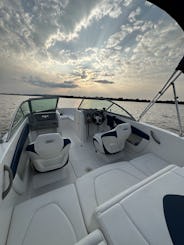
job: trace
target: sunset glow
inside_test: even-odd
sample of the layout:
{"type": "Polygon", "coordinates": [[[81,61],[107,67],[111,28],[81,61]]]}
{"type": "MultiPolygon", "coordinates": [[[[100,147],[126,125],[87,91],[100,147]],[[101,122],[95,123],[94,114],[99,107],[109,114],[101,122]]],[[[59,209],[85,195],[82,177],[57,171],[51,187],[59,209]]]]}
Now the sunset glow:
{"type": "MultiPolygon", "coordinates": [[[[175,21],[159,8],[142,0],[94,0],[28,0],[1,0],[0,5],[0,88],[1,92],[34,93],[51,93],[76,95],[142,98],[148,98],[158,91],[171,74],[182,57],[184,48],[184,36],[182,31],[175,21]]],[[[179,87],[179,96],[184,100],[184,89],[183,82],[178,81],[179,87]]]]}

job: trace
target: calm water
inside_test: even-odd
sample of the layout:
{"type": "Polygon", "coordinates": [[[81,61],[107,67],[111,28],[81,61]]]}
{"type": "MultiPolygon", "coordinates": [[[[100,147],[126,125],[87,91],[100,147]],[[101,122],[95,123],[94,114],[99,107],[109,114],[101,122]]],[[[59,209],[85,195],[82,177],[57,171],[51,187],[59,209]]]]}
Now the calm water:
{"type": "MultiPolygon", "coordinates": [[[[155,104],[147,114],[143,117],[142,121],[177,133],[178,131],[178,124],[176,114],[176,110],[175,105],[165,104],[155,104]]],[[[12,117],[18,105],[23,101],[29,97],[19,96],[10,96],[0,95],[0,130],[1,134],[4,134],[7,130],[12,117]]],[[[121,102],[121,103],[126,110],[127,110],[137,119],[140,114],[143,110],[146,107],[147,103],[127,102],[121,102]]],[[[68,103],[65,99],[62,105],[68,107],[72,107],[72,105],[73,105],[78,106],[80,102],[79,100],[72,100],[72,104],[68,103]]],[[[183,126],[184,126],[184,105],[180,105],[179,107],[183,126]]]]}

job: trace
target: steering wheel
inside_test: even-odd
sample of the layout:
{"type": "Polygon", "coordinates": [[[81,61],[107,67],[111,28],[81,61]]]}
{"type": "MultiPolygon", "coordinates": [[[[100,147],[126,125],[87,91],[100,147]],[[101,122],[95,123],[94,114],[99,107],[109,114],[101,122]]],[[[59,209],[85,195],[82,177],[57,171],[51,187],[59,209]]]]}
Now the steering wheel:
{"type": "Polygon", "coordinates": [[[92,113],[92,119],[93,123],[97,125],[101,125],[105,120],[105,117],[103,112],[96,111],[92,113]]]}
{"type": "Polygon", "coordinates": [[[92,121],[92,117],[90,113],[87,113],[85,119],[86,117],[86,122],[89,123],[93,122],[92,121]]]}

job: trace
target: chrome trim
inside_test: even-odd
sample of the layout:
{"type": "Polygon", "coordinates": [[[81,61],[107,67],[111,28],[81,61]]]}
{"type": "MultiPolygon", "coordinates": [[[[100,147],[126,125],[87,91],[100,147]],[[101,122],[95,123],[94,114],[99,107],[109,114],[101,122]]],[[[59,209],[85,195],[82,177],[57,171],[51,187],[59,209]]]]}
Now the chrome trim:
{"type": "Polygon", "coordinates": [[[179,108],[178,103],[178,96],[176,95],[176,91],[174,82],[172,83],[174,96],[176,108],[177,117],[179,126],[179,135],[182,136],[183,135],[182,128],[181,120],[179,108]]]}

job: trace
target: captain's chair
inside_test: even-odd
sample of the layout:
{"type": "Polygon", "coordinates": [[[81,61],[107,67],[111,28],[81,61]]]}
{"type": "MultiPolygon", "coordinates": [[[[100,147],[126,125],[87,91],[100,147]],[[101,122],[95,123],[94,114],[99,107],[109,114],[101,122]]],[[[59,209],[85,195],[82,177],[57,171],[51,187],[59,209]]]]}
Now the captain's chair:
{"type": "Polygon", "coordinates": [[[70,139],[64,138],[58,133],[50,133],[48,134],[42,134],[37,136],[36,140],[27,146],[26,150],[28,151],[33,164],[36,170],[40,172],[45,172],[59,168],[63,167],[68,163],[69,155],[69,151],[71,144],[71,143],[70,139]]]}
{"type": "Polygon", "coordinates": [[[131,127],[129,123],[124,123],[117,125],[115,128],[109,131],[101,133],[98,133],[93,136],[93,141],[96,151],[106,154],[114,154],[119,152],[123,150],[125,145],[126,140],[127,140],[131,133],[131,127]]]}

